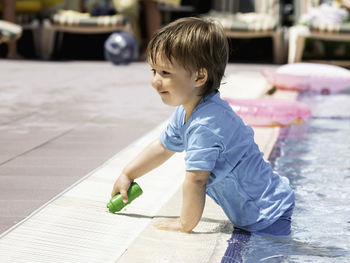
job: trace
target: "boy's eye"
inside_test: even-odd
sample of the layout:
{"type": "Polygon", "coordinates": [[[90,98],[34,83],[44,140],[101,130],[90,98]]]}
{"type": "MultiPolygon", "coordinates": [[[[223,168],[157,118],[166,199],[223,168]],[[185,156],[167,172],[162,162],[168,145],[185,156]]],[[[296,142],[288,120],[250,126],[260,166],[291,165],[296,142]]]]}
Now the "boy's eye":
{"type": "MultiPolygon", "coordinates": [[[[169,75],[170,75],[170,72],[166,71],[162,70],[164,71],[161,71],[157,74],[160,74],[164,76],[169,75]]],[[[157,72],[156,69],[151,69],[151,71],[153,74],[154,76],[157,72]]]]}

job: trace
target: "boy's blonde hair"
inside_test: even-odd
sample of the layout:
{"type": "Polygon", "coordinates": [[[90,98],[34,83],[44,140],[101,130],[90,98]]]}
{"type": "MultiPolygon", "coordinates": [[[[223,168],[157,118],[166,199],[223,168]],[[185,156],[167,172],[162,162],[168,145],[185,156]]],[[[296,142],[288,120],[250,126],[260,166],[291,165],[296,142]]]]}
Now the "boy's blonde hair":
{"type": "Polygon", "coordinates": [[[227,38],[221,26],[214,21],[191,17],[179,19],[167,25],[159,30],[152,38],[147,47],[147,61],[152,64],[157,64],[157,59],[161,59],[165,58],[171,62],[174,60],[186,69],[193,73],[205,68],[208,74],[208,78],[206,83],[202,88],[202,95],[206,95],[214,91],[219,89],[220,83],[224,73],[228,59],[229,49],[227,38]]]}

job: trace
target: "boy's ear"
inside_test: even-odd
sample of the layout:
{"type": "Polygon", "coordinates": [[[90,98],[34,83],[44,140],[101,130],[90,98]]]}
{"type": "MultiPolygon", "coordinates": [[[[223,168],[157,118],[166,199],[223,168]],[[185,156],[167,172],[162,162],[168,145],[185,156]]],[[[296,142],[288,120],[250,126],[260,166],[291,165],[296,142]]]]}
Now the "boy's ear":
{"type": "Polygon", "coordinates": [[[201,68],[200,70],[196,72],[196,86],[198,87],[203,86],[206,82],[208,78],[208,73],[206,69],[205,68],[201,68]]]}

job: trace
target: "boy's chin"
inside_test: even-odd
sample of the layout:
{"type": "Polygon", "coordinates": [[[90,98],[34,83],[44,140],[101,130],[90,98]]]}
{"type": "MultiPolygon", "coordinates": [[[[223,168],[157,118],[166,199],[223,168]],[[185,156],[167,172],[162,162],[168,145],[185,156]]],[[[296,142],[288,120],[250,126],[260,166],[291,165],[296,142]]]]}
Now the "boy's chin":
{"type": "Polygon", "coordinates": [[[179,106],[180,104],[173,102],[168,99],[161,96],[161,99],[164,104],[170,106],[179,106]]]}
{"type": "Polygon", "coordinates": [[[179,104],[172,103],[162,99],[162,101],[165,105],[170,106],[179,106],[179,104]]]}

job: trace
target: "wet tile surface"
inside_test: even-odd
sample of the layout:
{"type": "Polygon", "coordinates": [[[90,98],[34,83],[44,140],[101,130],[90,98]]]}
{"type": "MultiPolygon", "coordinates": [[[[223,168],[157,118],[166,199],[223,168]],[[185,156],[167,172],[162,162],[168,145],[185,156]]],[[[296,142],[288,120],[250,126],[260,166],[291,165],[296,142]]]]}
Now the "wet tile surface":
{"type": "Polygon", "coordinates": [[[1,60],[0,65],[1,78],[0,91],[0,199],[1,206],[0,221],[0,232],[4,231],[97,167],[119,151],[166,119],[174,109],[163,105],[149,83],[150,74],[146,63],[137,63],[124,67],[116,67],[104,62],[79,62],[55,63],[1,60]]]}

